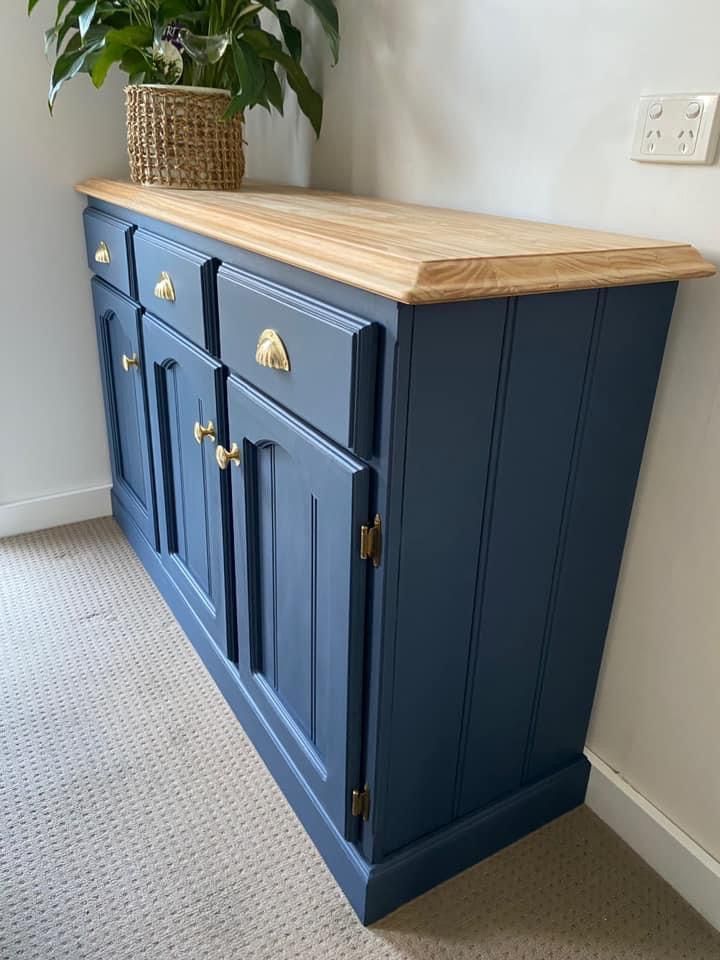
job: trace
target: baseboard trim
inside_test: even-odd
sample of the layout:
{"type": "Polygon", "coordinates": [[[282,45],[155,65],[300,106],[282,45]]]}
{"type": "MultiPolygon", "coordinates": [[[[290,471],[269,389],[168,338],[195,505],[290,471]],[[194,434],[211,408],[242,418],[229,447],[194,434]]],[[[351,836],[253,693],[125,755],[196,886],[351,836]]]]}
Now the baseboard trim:
{"type": "Polygon", "coordinates": [[[371,865],[364,922],[370,923],[398,907],[482,860],[583,803],[589,774],[589,766],[585,757],[580,756],[566,767],[479,812],[470,815],[410,845],[379,864],[371,865]]]}
{"type": "Polygon", "coordinates": [[[586,803],[606,823],[715,928],[720,929],[720,863],[590,750],[585,750],[591,769],[586,803]]]}
{"type": "Polygon", "coordinates": [[[0,505],[0,537],[12,536],[61,525],[84,521],[110,515],[111,511],[110,483],[98,486],[14,502],[0,505]]]}

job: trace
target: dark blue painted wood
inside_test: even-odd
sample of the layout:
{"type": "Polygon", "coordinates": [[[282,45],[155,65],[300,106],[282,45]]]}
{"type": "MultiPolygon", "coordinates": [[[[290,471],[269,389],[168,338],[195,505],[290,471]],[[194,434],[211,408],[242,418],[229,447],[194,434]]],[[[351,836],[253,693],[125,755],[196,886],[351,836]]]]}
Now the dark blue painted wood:
{"type": "Polygon", "coordinates": [[[460,747],[457,814],[465,815],[520,787],[522,780],[524,753],[531,717],[558,542],[598,294],[590,290],[524,298],[517,301],[505,394],[498,422],[498,451],[484,537],[486,549],[476,585],[474,647],[470,658],[464,735],[460,747]]]}
{"type": "Polygon", "coordinates": [[[84,213],[84,222],[87,258],[90,269],[108,283],[129,296],[135,296],[135,279],[133,262],[132,235],[134,228],[130,222],[92,209],[86,209],[84,213]],[[98,263],[95,259],[95,254],[102,240],[110,252],[110,264],[98,263]]]}
{"type": "Polygon", "coordinates": [[[391,327],[398,310],[398,304],[370,292],[335,281],[283,263],[156,220],[95,199],[89,199],[89,209],[132,220],[137,227],[194,250],[227,265],[233,266],[258,278],[282,286],[353,315],[365,318],[391,327]]]}
{"type": "Polygon", "coordinates": [[[218,273],[220,332],[223,360],[230,368],[339,443],[365,456],[371,451],[376,377],[376,325],[233,268],[223,266],[218,273]],[[290,360],[289,372],[262,367],[255,358],[259,335],[267,328],[275,330],[282,339],[290,360]]]}
{"type": "Polygon", "coordinates": [[[113,496],[113,513],[124,533],[207,669],[313,841],[324,860],[359,917],[364,917],[369,868],[354,846],[343,838],[303,779],[292,758],[245,690],[235,665],[219,651],[193,609],[168,574],[167,570],[118,501],[113,496]]]}
{"type": "Polygon", "coordinates": [[[452,820],[454,787],[473,614],[474,595],[490,448],[507,308],[505,300],[416,308],[411,358],[403,500],[394,507],[402,512],[394,665],[385,695],[392,697],[392,714],[379,736],[391,738],[386,758],[388,785],[383,810],[383,850],[388,853],[452,820]]]}
{"type": "Polygon", "coordinates": [[[672,300],[674,285],[465,304],[401,307],[370,294],[100,203],[94,213],[119,215],[163,239],[195,251],[204,262],[224,261],[223,275],[233,276],[236,316],[228,319],[222,358],[263,390],[232,380],[233,436],[224,417],[223,368],[158,321],[146,320],[152,364],[153,437],[164,458],[156,470],[166,548],[157,556],[114,490],[113,508],[184,628],[362,918],[372,919],[581,801],[587,775],[582,746],[672,300]],[[280,379],[260,383],[254,361],[257,330],[241,344],[245,316],[276,329],[298,314],[304,335],[290,352],[307,365],[321,358],[311,384],[283,397],[280,379]],[[210,443],[198,455],[191,424],[210,409],[199,371],[209,363],[221,443],[242,442],[244,464],[232,474],[235,529],[231,533],[229,476],[216,470],[210,443]],[[383,565],[377,570],[358,560],[357,530],[379,508],[384,515],[383,565]],[[349,818],[350,790],[366,781],[371,789],[371,819],[366,823],[349,818]],[[284,406],[369,457],[365,466],[284,411],[284,406]],[[212,612],[232,606],[236,593],[241,606],[226,632],[212,612]],[[360,336],[360,349],[336,348],[338,334],[360,336]],[[343,432],[328,428],[342,407],[343,432]],[[591,304],[607,305],[592,320],[591,304]],[[242,643],[232,642],[237,618],[242,643]],[[228,589],[221,602],[212,588],[228,589]]]}
{"type": "Polygon", "coordinates": [[[220,437],[224,424],[222,405],[223,374],[221,365],[157,320],[144,315],[144,338],[160,536],[160,551],[168,574],[185,597],[210,636],[226,654],[233,653],[228,628],[224,520],[227,496],[222,492],[227,480],[215,463],[215,446],[209,439],[198,445],[193,434],[195,422],[213,422],[220,437]]]}
{"type": "Polygon", "coordinates": [[[580,804],[584,798],[589,768],[583,757],[554,775],[473,816],[467,817],[415,843],[382,864],[368,865],[353,845],[344,839],[302,777],[291,756],[246,691],[234,666],[220,653],[162,563],[118,501],[113,496],[113,512],[136,552],[261,756],[362,922],[372,923],[401,904],[580,804]]]}
{"type": "Polygon", "coordinates": [[[92,285],[114,491],[149,541],[157,547],[154,496],[149,449],[149,429],[143,369],[144,363],[141,341],[141,319],[138,307],[95,277],[92,285]],[[138,356],[140,365],[125,371],[122,365],[122,356],[138,356]]]}
{"type": "Polygon", "coordinates": [[[138,229],[134,238],[139,300],[146,309],[195,343],[214,354],[218,353],[215,279],[216,263],[212,258],[175,243],[164,237],[138,229]],[[154,293],[162,272],[168,272],[175,290],[176,301],[161,300],[154,293]]]}
{"type": "Polygon", "coordinates": [[[361,707],[366,564],[359,557],[360,525],[368,521],[368,468],[323,439],[242,382],[233,378],[228,382],[229,436],[243,451],[241,467],[232,469],[237,581],[238,668],[247,693],[340,833],[350,838],[355,832],[349,809],[352,788],[360,786],[361,707]]]}
{"type": "Polygon", "coordinates": [[[615,288],[603,293],[604,304],[582,428],[582,438],[569,507],[545,664],[539,695],[534,733],[530,744],[527,777],[530,781],[564,765],[583,748],[632,505],[677,285],[676,284],[615,288]]]}
{"type": "MultiPolygon", "coordinates": [[[[581,804],[584,800],[590,766],[584,757],[580,757],[557,773],[519,791],[478,813],[458,820],[449,826],[415,843],[383,863],[371,866],[363,918],[366,924],[374,922],[401,905],[581,804]]],[[[480,901],[476,907],[480,912],[484,906],[480,901]]]]}

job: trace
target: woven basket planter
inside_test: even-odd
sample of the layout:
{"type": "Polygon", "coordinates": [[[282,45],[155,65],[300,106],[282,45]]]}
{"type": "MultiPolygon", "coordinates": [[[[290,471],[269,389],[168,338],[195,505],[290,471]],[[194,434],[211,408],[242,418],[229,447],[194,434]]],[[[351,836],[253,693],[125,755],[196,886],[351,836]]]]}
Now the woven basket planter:
{"type": "Polygon", "coordinates": [[[148,185],[159,185],[183,189],[234,190],[240,188],[245,168],[242,138],[242,119],[239,115],[229,121],[221,120],[231,94],[225,91],[180,86],[131,85],[126,88],[128,150],[132,182],[148,185]]]}

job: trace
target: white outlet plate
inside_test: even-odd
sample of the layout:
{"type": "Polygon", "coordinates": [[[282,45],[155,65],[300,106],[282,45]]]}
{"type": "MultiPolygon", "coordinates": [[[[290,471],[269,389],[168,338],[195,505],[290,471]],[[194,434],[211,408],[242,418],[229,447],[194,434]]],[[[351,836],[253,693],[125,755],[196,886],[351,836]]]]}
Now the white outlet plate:
{"type": "Polygon", "coordinates": [[[715,158],[720,130],[720,94],[665,94],[641,97],[639,107],[633,148],[631,156],[633,160],[648,162],[693,164],[712,164],[715,158]]]}

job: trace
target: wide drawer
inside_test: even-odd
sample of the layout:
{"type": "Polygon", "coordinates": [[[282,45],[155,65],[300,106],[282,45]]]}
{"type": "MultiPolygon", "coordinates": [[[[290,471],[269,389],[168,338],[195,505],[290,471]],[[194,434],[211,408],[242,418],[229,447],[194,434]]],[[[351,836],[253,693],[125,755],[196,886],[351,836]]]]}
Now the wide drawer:
{"type": "Polygon", "coordinates": [[[146,310],[164,321],[193,342],[213,353],[217,354],[217,327],[215,285],[215,263],[212,258],[145,230],[137,230],[134,241],[137,270],[139,300],[146,310]]]}
{"type": "Polygon", "coordinates": [[[377,328],[374,323],[342,311],[228,265],[222,265],[218,273],[218,292],[221,356],[224,363],[245,379],[336,441],[363,456],[369,456],[372,450],[377,344],[377,328]]]}
{"type": "Polygon", "coordinates": [[[115,288],[130,296],[134,296],[134,276],[132,250],[132,225],[107,214],[89,208],[84,211],[84,220],[88,265],[93,272],[115,288]]]}

